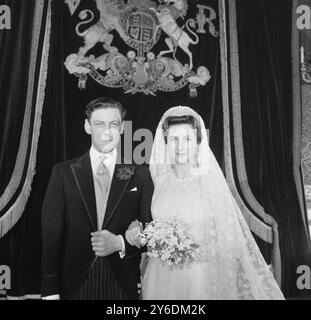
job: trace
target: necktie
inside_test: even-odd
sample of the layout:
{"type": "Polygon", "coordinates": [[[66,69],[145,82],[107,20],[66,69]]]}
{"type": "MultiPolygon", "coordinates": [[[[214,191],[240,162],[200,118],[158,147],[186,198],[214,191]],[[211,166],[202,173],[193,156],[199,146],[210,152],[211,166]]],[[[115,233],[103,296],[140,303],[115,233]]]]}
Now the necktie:
{"type": "Polygon", "coordinates": [[[103,222],[106,209],[106,205],[107,201],[110,178],[108,169],[104,162],[105,158],[102,158],[96,170],[96,181],[98,189],[96,202],[97,200],[98,221],[98,228],[100,231],[103,222]]]}
{"type": "Polygon", "coordinates": [[[108,169],[104,162],[106,158],[102,157],[100,159],[100,163],[98,164],[96,172],[97,176],[105,176],[107,174],[109,175],[108,169]]]}

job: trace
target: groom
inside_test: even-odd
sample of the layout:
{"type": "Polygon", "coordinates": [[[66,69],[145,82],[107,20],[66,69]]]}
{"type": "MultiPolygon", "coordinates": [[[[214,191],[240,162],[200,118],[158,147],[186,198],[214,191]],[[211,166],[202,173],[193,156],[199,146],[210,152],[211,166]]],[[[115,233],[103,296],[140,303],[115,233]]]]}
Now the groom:
{"type": "Polygon", "coordinates": [[[42,261],[42,296],[48,299],[92,299],[105,300],[138,299],[137,285],[140,280],[140,251],[128,243],[125,236],[125,232],[133,220],[146,222],[151,220],[150,210],[153,186],[149,171],[145,166],[117,164],[117,148],[123,129],[123,122],[125,111],[120,103],[109,98],[100,98],[88,103],[86,110],[86,117],[84,127],[87,134],[91,135],[92,146],[85,154],[78,158],[54,166],[45,197],[42,210],[42,238],[43,242],[42,261]]]}

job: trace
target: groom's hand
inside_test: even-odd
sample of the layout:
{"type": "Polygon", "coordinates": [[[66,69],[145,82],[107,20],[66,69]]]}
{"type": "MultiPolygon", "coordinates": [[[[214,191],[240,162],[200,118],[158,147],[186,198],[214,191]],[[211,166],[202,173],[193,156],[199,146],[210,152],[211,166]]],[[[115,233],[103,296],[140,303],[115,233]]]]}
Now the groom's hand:
{"type": "Polygon", "coordinates": [[[91,232],[92,238],[91,237],[92,244],[92,248],[96,255],[100,257],[104,257],[109,255],[115,252],[121,251],[122,249],[122,241],[119,236],[116,235],[112,233],[107,230],[101,230],[103,231],[99,231],[92,233],[91,232]]]}
{"type": "Polygon", "coordinates": [[[126,232],[125,235],[127,241],[130,245],[135,246],[138,248],[142,247],[141,246],[141,243],[138,233],[142,232],[142,225],[136,220],[131,223],[126,232]]]}

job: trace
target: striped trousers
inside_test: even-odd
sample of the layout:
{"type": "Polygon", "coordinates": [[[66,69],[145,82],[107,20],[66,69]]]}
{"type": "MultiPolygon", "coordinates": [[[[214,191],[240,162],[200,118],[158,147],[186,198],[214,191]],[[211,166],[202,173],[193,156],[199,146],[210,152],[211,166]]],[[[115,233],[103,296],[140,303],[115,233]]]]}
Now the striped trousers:
{"type": "Polygon", "coordinates": [[[97,258],[91,269],[82,283],[81,287],[78,292],[74,298],[74,300],[127,300],[127,297],[117,278],[115,276],[109,262],[104,258],[97,257],[97,258]]]}

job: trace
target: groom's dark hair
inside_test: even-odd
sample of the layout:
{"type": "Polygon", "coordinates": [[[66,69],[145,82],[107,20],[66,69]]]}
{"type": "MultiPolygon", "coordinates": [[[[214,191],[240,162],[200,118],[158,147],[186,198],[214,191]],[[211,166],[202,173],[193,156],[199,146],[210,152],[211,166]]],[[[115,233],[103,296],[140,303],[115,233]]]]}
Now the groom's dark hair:
{"type": "Polygon", "coordinates": [[[115,108],[119,110],[121,115],[122,120],[123,122],[126,113],[125,109],[120,102],[108,97],[100,97],[88,103],[86,107],[85,113],[88,120],[90,121],[92,114],[95,110],[109,108],[115,108]]]}
{"type": "Polygon", "coordinates": [[[163,123],[162,128],[164,136],[165,143],[167,143],[167,130],[168,130],[170,126],[175,125],[183,124],[187,124],[191,125],[196,132],[197,139],[197,143],[200,144],[202,140],[201,128],[199,120],[194,117],[195,116],[190,115],[186,115],[184,116],[170,116],[165,119],[163,123]]]}

